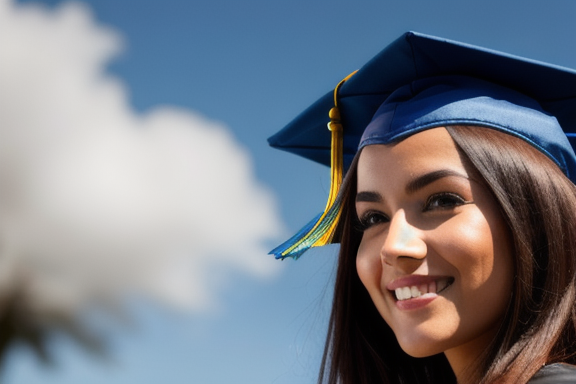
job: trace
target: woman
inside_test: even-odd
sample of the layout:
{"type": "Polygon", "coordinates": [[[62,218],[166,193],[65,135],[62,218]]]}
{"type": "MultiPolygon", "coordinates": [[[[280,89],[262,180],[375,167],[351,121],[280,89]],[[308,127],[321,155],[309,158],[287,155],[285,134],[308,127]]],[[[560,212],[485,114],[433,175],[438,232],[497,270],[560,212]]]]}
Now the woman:
{"type": "MultiPolygon", "coordinates": [[[[567,137],[576,130],[576,72],[420,34],[407,33],[334,90],[331,129],[332,188],[326,211],[289,241],[272,252],[279,257],[299,257],[307,248],[333,241],[341,243],[333,306],[320,380],[332,383],[576,383],[576,272],[576,158],[567,137]],[[342,158],[350,165],[341,190],[342,158]]],[[[319,129],[322,110],[328,110],[333,96],[328,94],[273,138],[270,143],[326,164],[326,137],[319,129]]]]}

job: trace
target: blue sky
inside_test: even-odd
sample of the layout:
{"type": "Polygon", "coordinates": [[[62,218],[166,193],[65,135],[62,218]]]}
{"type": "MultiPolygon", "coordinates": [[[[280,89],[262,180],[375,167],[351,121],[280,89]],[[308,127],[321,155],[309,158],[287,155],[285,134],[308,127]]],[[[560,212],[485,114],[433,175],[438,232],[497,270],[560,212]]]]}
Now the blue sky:
{"type": "MultiPolygon", "coordinates": [[[[128,104],[135,116],[143,116],[163,106],[191,111],[231,132],[235,145],[248,153],[256,184],[272,196],[285,234],[295,231],[323,208],[329,185],[328,169],[269,148],[265,139],[283,127],[292,118],[405,31],[412,30],[474,44],[576,69],[576,2],[571,0],[451,1],[336,1],[193,0],[93,0],[81,2],[92,23],[110,30],[121,40],[119,52],[105,65],[106,75],[115,78],[124,87],[128,104]]],[[[57,337],[52,345],[58,366],[43,368],[25,347],[17,349],[10,358],[4,379],[7,384],[62,383],[251,383],[314,383],[321,355],[330,301],[330,280],[333,271],[334,247],[309,253],[296,262],[287,259],[274,272],[259,274],[254,270],[233,269],[218,278],[225,279],[211,297],[217,304],[213,309],[194,306],[184,309],[161,300],[139,299],[129,302],[134,324],[111,328],[109,362],[94,359],[65,339],[57,337]]],[[[65,1],[16,1],[15,8],[41,4],[40,13],[53,14],[65,1]]],[[[280,237],[264,240],[263,247],[271,248],[280,237]]],[[[250,261],[265,259],[271,257],[261,254],[250,261]]],[[[229,220],[224,214],[215,223],[229,220]]]]}

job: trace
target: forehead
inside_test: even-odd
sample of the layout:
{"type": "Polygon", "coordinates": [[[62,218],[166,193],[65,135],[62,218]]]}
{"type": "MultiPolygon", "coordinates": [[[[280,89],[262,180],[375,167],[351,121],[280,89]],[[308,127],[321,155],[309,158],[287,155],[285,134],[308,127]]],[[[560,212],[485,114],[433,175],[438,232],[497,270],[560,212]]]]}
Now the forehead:
{"type": "Polygon", "coordinates": [[[468,174],[456,145],[445,128],[441,127],[419,132],[398,143],[391,145],[374,145],[366,146],[361,152],[358,165],[358,190],[371,189],[377,188],[380,184],[392,185],[405,182],[424,174],[442,169],[446,169],[456,171],[464,175],[468,174]]]}

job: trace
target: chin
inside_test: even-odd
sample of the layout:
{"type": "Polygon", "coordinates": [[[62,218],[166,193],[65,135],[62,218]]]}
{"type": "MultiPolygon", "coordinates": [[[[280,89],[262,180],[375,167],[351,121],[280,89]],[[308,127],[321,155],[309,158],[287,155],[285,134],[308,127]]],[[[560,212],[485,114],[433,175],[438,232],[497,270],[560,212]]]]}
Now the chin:
{"type": "Polygon", "coordinates": [[[431,356],[443,353],[446,349],[441,341],[435,340],[431,340],[427,338],[417,337],[396,337],[401,349],[407,354],[412,357],[417,358],[422,358],[431,356]]]}
{"type": "Polygon", "coordinates": [[[405,348],[401,346],[402,350],[407,354],[412,357],[417,358],[423,358],[435,355],[444,352],[442,351],[441,351],[423,348],[419,347],[415,348],[405,348]]]}

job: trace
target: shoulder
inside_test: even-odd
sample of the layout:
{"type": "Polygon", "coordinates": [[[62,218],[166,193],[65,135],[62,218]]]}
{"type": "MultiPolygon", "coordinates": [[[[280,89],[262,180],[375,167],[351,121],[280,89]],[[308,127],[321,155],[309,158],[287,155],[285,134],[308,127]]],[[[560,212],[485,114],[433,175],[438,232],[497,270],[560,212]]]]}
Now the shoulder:
{"type": "Polygon", "coordinates": [[[576,384],[576,366],[567,364],[553,364],[543,367],[527,384],[576,384]]]}

